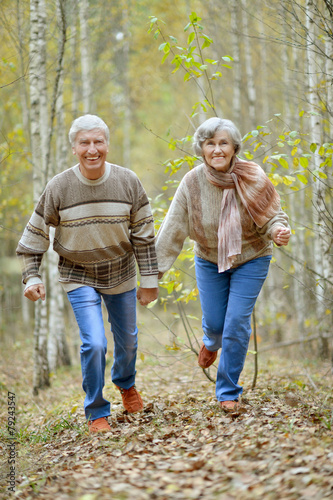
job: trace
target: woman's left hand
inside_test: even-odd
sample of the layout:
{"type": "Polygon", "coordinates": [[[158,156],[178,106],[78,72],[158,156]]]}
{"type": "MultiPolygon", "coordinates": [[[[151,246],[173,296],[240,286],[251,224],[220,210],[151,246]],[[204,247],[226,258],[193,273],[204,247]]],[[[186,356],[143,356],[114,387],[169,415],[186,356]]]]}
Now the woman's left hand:
{"type": "Polygon", "coordinates": [[[273,230],[272,234],[272,238],[275,244],[279,246],[284,246],[288,244],[290,238],[291,232],[289,228],[286,228],[282,226],[280,226],[273,230]]]}

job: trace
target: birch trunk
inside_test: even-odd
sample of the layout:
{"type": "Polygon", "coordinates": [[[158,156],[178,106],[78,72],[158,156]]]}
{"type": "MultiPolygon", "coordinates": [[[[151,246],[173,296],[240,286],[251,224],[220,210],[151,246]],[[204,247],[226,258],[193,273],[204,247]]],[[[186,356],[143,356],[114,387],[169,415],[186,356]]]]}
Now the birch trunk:
{"type": "MultiPolygon", "coordinates": [[[[59,282],[58,275],[58,256],[53,250],[54,228],[51,228],[50,235],[50,247],[48,253],[48,275],[50,284],[53,284],[49,288],[49,326],[48,349],[48,357],[49,367],[51,371],[55,371],[58,366],[70,364],[70,357],[65,335],[64,306],[63,291],[59,282]]],[[[64,0],[57,0],[57,11],[59,31],[61,35],[58,42],[58,55],[57,84],[54,90],[54,101],[51,109],[55,109],[56,127],[56,142],[55,165],[53,171],[53,175],[55,175],[64,169],[67,161],[67,139],[65,131],[64,109],[63,102],[63,65],[64,51],[66,40],[66,29],[67,23],[65,17],[64,0]]]]}
{"type": "Polygon", "coordinates": [[[262,19],[259,21],[261,29],[260,51],[261,55],[260,60],[260,70],[261,90],[262,114],[261,119],[264,124],[269,120],[270,116],[269,95],[269,89],[270,87],[268,77],[269,73],[268,64],[267,50],[266,31],[266,26],[262,19]]]}
{"type": "Polygon", "coordinates": [[[246,83],[248,103],[249,128],[252,129],[257,125],[256,120],[256,92],[251,52],[251,40],[249,36],[248,14],[247,10],[248,6],[247,0],[242,0],[242,7],[243,9],[242,14],[244,42],[245,69],[246,75],[246,83]]]}
{"type": "Polygon", "coordinates": [[[74,120],[78,115],[78,106],[79,101],[78,88],[78,83],[77,60],[77,48],[78,42],[77,18],[78,12],[77,14],[78,9],[77,0],[73,0],[71,5],[72,7],[71,13],[70,40],[71,68],[71,77],[72,99],[72,116],[74,120]]]}
{"type": "MultiPolygon", "coordinates": [[[[296,41],[293,39],[292,50],[286,42],[282,47],[283,80],[286,91],[284,95],[283,107],[283,115],[288,127],[292,127],[294,121],[294,117],[298,115],[298,107],[296,99],[298,100],[298,95],[297,82],[293,76],[290,68],[295,71],[297,69],[298,59],[295,51],[296,41]],[[289,92],[293,89],[292,93],[289,92]]],[[[306,318],[305,316],[306,308],[303,279],[304,281],[304,270],[301,263],[293,262],[294,270],[295,268],[294,278],[292,282],[292,288],[296,321],[299,338],[304,339],[306,318]]],[[[304,233],[299,227],[295,227],[295,221],[297,221],[297,213],[296,200],[294,196],[289,196],[289,213],[291,220],[291,226],[296,230],[291,242],[294,248],[297,249],[297,254],[300,260],[305,263],[305,257],[304,250],[305,246],[304,233]]],[[[287,31],[290,24],[289,21],[283,23],[284,28],[285,40],[289,40],[289,35],[293,38],[294,34],[287,31]]],[[[302,190],[296,194],[298,198],[304,198],[304,191],[302,190]]],[[[288,17],[288,10],[285,8],[285,14],[281,11],[281,19],[284,20],[284,15],[288,17]]],[[[304,199],[301,202],[305,203],[304,199]]]]}
{"type": "Polygon", "coordinates": [[[123,100],[124,106],[123,129],[123,165],[127,168],[131,168],[131,112],[129,72],[130,72],[129,62],[130,41],[129,18],[128,7],[127,4],[123,11],[124,38],[123,53],[123,100]]]}
{"type": "Polygon", "coordinates": [[[80,30],[80,36],[81,64],[82,86],[82,94],[83,110],[85,114],[91,112],[92,102],[91,78],[90,73],[90,61],[89,48],[90,44],[88,27],[89,9],[89,0],[81,0],[78,2],[79,8],[80,30]]]}
{"type": "MultiPolygon", "coordinates": [[[[328,126],[329,130],[328,131],[328,138],[331,138],[333,134],[333,37],[327,37],[325,45],[326,53],[326,69],[327,91],[327,102],[328,126]]],[[[333,32],[333,26],[332,27],[332,34],[333,32]]],[[[333,19],[331,23],[333,24],[333,19]]]]}
{"type": "MultiPolygon", "coordinates": [[[[42,141],[40,133],[41,110],[41,99],[39,81],[39,72],[43,64],[41,50],[40,50],[42,43],[39,38],[43,32],[41,25],[43,17],[39,18],[39,13],[41,5],[39,0],[31,0],[30,5],[30,44],[29,48],[30,56],[30,109],[31,145],[33,168],[33,179],[34,201],[36,205],[43,188],[44,175],[41,166],[43,161],[42,146],[42,141]]],[[[38,395],[38,390],[43,387],[49,386],[49,370],[47,356],[47,318],[46,303],[39,300],[35,305],[34,353],[33,393],[38,395]]]]}
{"type": "MultiPolygon", "coordinates": [[[[22,19],[21,3],[20,0],[17,0],[16,6],[17,18],[17,26],[19,49],[19,58],[20,62],[21,74],[24,75],[26,70],[25,69],[24,58],[25,60],[25,46],[23,38],[22,19]]],[[[29,116],[28,101],[27,88],[25,79],[20,79],[20,95],[22,110],[22,119],[23,123],[24,131],[29,134],[29,116]]]]}
{"type": "Polygon", "coordinates": [[[241,79],[242,76],[240,58],[240,39],[238,31],[238,26],[239,10],[238,6],[239,4],[238,0],[231,0],[231,30],[232,52],[234,60],[234,67],[235,75],[233,89],[233,117],[235,122],[239,127],[241,124],[241,88],[242,84],[241,79]]]}
{"type": "MultiPolygon", "coordinates": [[[[320,145],[322,140],[321,111],[318,93],[317,73],[318,56],[312,51],[316,37],[316,26],[313,13],[314,9],[314,5],[313,0],[307,0],[306,9],[307,51],[308,85],[309,93],[309,101],[311,113],[311,142],[320,145]]],[[[330,266],[329,245],[328,236],[325,230],[325,184],[318,179],[313,184],[313,219],[316,223],[317,233],[314,240],[314,257],[315,269],[318,274],[326,277],[329,272],[330,266]]],[[[325,297],[325,281],[317,279],[317,284],[316,303],[316,312],[319,332],[321,339],[319,349],[319,355],[323,358],[328,358],[329,354],[329,350],[328,339],[326,335],[324,318],[326,310],[325,297]]],[[[314,171],[320,170],[321,159],[317,152],[314,156],[314,171]]]]}

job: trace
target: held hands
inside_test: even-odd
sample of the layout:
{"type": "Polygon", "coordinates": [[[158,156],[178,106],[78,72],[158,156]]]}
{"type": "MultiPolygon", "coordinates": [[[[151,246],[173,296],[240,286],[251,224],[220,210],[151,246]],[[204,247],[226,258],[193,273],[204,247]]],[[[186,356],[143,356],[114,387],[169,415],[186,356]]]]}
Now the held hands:
{"type": "Polygon", "coordinates": [[[39,284],[32,285],[25,290],[24,292],[24,296],[30,300],[34,302],[40,299],[44,301],[46,296],[45,289],[44,285],[41,283],[37,283],[39,284]]]}
{"type": "Polygon", "coordinates": [[[284,246],[288,244],[291,233],[290,229],[282,226],[280,226],[273,230],[272,234],[272,238],[275,244],[279,246],[284,246]]]}
{"type": "Polygon", "coordinates": [[[146,306],[151,302],[157,299],[158,297],[158,288],[143,288],[139,287],[137,291],[137,298],[139,302],[142,306],[146,306]]]}

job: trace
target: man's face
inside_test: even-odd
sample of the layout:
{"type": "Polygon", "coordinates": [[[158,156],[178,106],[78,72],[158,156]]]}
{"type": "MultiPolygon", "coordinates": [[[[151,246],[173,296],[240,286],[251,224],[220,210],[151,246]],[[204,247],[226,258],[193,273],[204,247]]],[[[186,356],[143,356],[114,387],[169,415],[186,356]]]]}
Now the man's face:
{"type": "Polygon", "coordinates": [[[103,130],[97,128],[90,130],[83,130],[77,133],[74,145],[72,149],[74,155],[77,155],[79,161],[81,174],[88,179],[95,180],[103,176],[105,169],[105,163],[108,151],[108,144],[103,130]]]}

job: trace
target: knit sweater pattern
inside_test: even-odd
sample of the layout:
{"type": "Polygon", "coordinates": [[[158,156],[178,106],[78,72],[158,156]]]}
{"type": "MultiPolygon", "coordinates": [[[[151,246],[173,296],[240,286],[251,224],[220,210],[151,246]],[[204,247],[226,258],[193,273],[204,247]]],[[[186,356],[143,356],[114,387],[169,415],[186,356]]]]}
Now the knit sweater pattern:
{"type": "MultiPolygon", "coordinates": [[[[184,242],[187,237],[194,241],[194,251],[197,256],[212,263],[217,264],[218,260],[218,231],[223,191],[224,190],[210,183],[205,176],[203,163],[193,169],[185,175],[179,185],[166,216],[157,235],[156,248],[159,268],[159,272],[166,272],[173,264],[182,249],[184,242]]],[[[279,213],[260,228],[255,224],[236,192],[236,198],[241,220],[242,232],[242,245],[241,254],[237,256],[232,269],[250,260],[263,256],[271,255],[273,250],[272,231],[277,226],[289,227],[288,217],[281,208],[279,213]]]]}
{"type": "Polygon", "coordinates": [[[149,202],[145,191],[136,174],[128,169],[107,162],[104,175],[95,181],[87,179],[82,175],[77,165],[55,176],[47,185],[26,227],[17,247],[17,254],[22,258],[23,284],[31,277],[40,277],[40,267],[43,255],[50,245],[49,230],[52,225],[55,229],[53,248],[59,255],[59,281],[64,285],[72,283],[78,286],[86,285],[112,293],[113,289],[120,293],[136,287],[136,262],[141,276],[141,286],[149,288],[157,286],[157,263],[155,247],[154,224],[149,202]]]}

